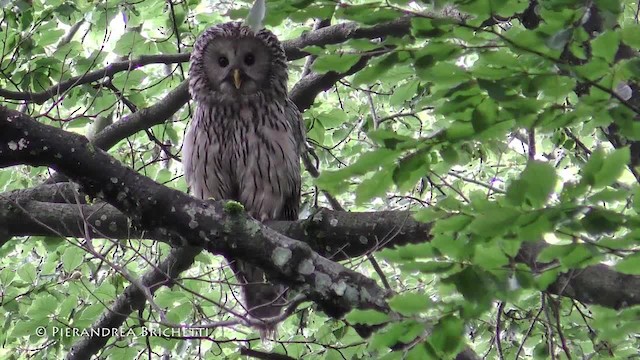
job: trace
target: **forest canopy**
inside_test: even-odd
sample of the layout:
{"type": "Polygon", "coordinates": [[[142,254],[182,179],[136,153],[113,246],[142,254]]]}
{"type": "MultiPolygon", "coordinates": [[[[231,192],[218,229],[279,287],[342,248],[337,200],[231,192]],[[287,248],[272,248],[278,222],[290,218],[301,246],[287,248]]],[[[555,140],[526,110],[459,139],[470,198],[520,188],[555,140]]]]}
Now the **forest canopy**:
{"type": "Polygon", "coordinates": [[[2,0],[0,83],[0,358],[88,358],[325,359],[634,358],[640,356],[640,216],[640,98],[640,3],[629,0],[463,0],[401,1],[267,0],[264,25],[282,40],[289,68],[289,96],[302,113],[311,150],[305,157],[300,220],[259,223],[234,202],[190,197],[181,166],[183,138],[194,109],[187,87],[190,52],[198,35],[213,24],[245,20],[253,1],[161,0],[122,1],[2,0]],[[264,342],[239,302],[238,284],[222,254],[262,267],[271,280],[288,286],[292,293],[273,340],[264,342]],[[286,260],[274,255],[288,250],[286,260]]]}

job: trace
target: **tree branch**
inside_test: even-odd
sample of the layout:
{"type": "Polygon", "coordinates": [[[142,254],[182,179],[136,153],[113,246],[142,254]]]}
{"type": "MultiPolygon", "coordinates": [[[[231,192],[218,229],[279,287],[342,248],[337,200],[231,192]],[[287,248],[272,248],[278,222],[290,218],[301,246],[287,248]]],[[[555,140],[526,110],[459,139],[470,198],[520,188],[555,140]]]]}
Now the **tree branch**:
{"type": "Polygon", "coordinates": [[[371,56],[362,56],[349,70],[343,73],[339,73],[332,71],[322,74],[312,73],[299,80],[292,89],[290,96],[293,101],[301,112],[307,110],[314,102],[316,97],[320,92],[328,90],[339,80],[345,77],[353,74],[363,69],[366,65],[370,57],[371,56]]]}
{"type": "MultiPolygon", "coordinates": [[[[91,237],[107,237],[116,239],[133,238],[144,238],[170,243],[171,239],[167,234],[156,230],[144,231],[137,228],[129,228],[127,216],[108,203],[79,204],[51,201],[46,199],[61,200],[61,193],[69,193],[75,186],[69,183],[46,185],[27,190],[19,190],[0,195],[0,217],[7,223],[8,236],[55,236],[59,234],[72,237],[85,237],[83,223],[88,223],[91,237]]],[[[272,229],[289,237],[303,241],[322,256],[338,261],[364,255],[377,249],[414,243],[421,243],[430,239],[431,224],[418,222],[412,219],[410,212],[398,211],[387,211],[355,213],[322,209],[308,219],[295,221],[275,221],[268,224],[272,229]]],[[[73,196],[65,196],[73,202],[73,196]]]]}
{"type": "Polygon", "coordinates": [[[190,98],[188,90],[188,81],[183,81],[179,86],[169,92],[162,100],[151,106],[140,110],[107,127],[102,131],[98,133],[93,141],[94,144],[101,149],[107,150],[123,139],[147,128],[163,123],[179,110],[190,98]]]}
{"type": "Polygon", "coordinates": [[[245,261],[263,269],[270,278],[283,282],[304,293],[330,316],[339,318],[352,308],[371,309],[389,312],[385,299],[387,293],[372,280],[323,257],[315,252],[305,243],[291,239],[278,233],[247,215],[235,203],[202,201],[176,190],[165,187],[125,167],[106,153],[96,148],[84,137],[42,124],[19,112],[0,107],[0,167],[24,164],[35,166],[49,166],[64,174],[82,186],[87,194],[103,199],[124,213],[140,228],[164,233],[177,246],[202,246],[211,253],[245,261]]]}
{"type": "MultiPolygon", "coordinates": [[[[304,34],[301,37],[283,42],[283,46],[288,60],[297,60],[309,54],[302,49],[308,46],[321,46],[340,43],[352,38],[376,38],[391,35],[401,36],[408,33],[410,29],[410,17],[404,17],[397,20],[368,27],[364,27],[354,22],[344,23],[323,28],[304,34]]],[[[116,62],[105,67],[80,75],[71,78],[40,92],[23,92],[0,89],[0,97],[10,100],[19,100],[41,104],[54,97],[76,86],[93,82],[108,76],[112,76],[119,72],[131,70],[150,64],[168,64],[188,62],[190,57],[190,53],[166,55],[147,55],[131,60],[116,62]]]]}
{"type": "MultiPolygon", "coordinates": [[[[184,81],[156,104],[132,114],[109,126],[95,136],[93,141],[96,146],[105,150],[109,149],[119,141],[138,132],[155,125],[162,124],[180,109],[190,98],[188,91],[188,82],[184,81]]],[[[328,89],[339,80],[360,70],[366,66],[368,58],[363,57],[345,73],[330,72],[323,74],[312,74],[305,77],[298,82],[291,91],[291,99],[302,112],[309,108],[319,93],[328,89]]]]}
{"type": "MultiPolygon", "coordinates": [[[[193,263],[195,256],[201,252],[202,248],[188,247],[173,248],[171,252],[160,264],[143,275],[139,283],[148,289],[152,295],[160,287],[170,284],[182,272],[188,269],[193,263]]],[[[132,312],[142,309],[146,302],[146,298],[143,292],[138,286],[130,285],[102,315],[92,326],[93,329],[110,329],[119,328],[132,312]]],[[[92,332],[89,336],[82,338],[73,345],[66,358],[70,360],[88,359],[105,346],[110,337],[108,333],[104,336],[96,336],[103,333],[99,331],[96,333],[92,332]]]]}
{"type": "MultiPolygon", "coordinates": [[[[289,222],[285,221],[272,222],[268,224],[272,229],[284,235],[304,242],[320,255],[335,261],[361,256],[379,249],[430,241],[433,224],[417,222],[408,211],[388,211],[357,213],[323,209],[307,219],[289,222]]],[[[74,186],[70,184],[58,184],[0,194],[0,224],[6,224],[7,236],[46,235],[84,236],[82,224],[86,221],[90,224],[91,236],[106,236],[118,239],[137,237],[169,242],[172,238],[158,230],[146,231],[128,227],[128,218],[109,204],[80,205],[54,202],[63,198],[61,194],[70,194],[74,186]]],[[[588,304],[595,304],[616,309],[640,304],[640,276],[620,274],[607,265],[596,265],[561,274],[547,290],[552,293],[572,298],[588,304]]],[[[533,243],[524,243],[516,260],[526,264],[537,274],[548,268],[548,264],[541,264],[536,261],[538,253],[547,245],[543,242],[533,243]]],[[[67,199],[74,196],[66,195],[67,199]]]]}
{"type": "Polygon", "coordinates": [[[185,62],[189,60],[189,54],[176,54],[174,55],[145,55],[137,59],[115,62],[102,69],[95,70],[84,74],[72,77],[43,91],[34,93],[30,92],[23,92],[0,89],[0,97],[12,100],[20,100],[42,104],[53,97],[62,93],[76,86],[93,82],[106,77],[112,76],[119,72],[135,69],[150,64],[169,64],[179,62],[185,62]]]}
{"type": "Polygon", "coordinates": [[[409,33],[411,28],[411,16],[406,16],[392,21],[378,24],[370,27],[366,27],[353,22],[342,23],[322,28],[306,33],[295,39],[283,42],[288,60],[293,60],[301,58],[309,54],[302,49],[309,46],[322,46],[341,43],[351,39],[359,39],[363,38],[374,39],[387,36],[396,36],[400,37],[409,33]]]}

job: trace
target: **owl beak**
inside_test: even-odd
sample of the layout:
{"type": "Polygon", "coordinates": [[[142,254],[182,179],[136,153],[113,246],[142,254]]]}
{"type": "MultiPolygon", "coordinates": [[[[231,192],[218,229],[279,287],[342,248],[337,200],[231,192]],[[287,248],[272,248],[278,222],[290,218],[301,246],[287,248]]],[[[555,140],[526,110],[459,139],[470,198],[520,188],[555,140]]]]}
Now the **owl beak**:
{"type": "Polygon", "coordinates": [[[235,87],[239,90],[241,85],[241,79],[240,72],[238,69],[234,69],[233,72],[233,78],[235,87]]]}

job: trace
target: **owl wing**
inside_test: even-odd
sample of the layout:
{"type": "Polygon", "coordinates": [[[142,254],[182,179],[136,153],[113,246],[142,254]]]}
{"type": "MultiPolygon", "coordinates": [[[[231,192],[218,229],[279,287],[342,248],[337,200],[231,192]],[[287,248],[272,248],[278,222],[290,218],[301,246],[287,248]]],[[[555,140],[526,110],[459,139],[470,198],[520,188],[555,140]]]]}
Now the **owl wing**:
{"type": "Polygon", "coordinates": [[[287,99],[287,102],[285,108],[285,116],[287,121],[290,125],[293,132],[293,134],[298,146],[299,155],[302,156],[307,150],[309,146],[306,139],[306,128],[302,116],[297,107],[291,99],[287,99]]]}
{"type": "Polygon", "coordinates": [[[307,146],[305,126],[300,112],[295,104],[288,98],[286,104],[284,112],[285,119],[289,125],[292,132],[293,138],[296,143],[297,156],[296,173],[291,175],[295,177],[292,181],[293,189],[285,198],[280,218],[277,220],[297,220],[299,211],[301,194],[301,181],[299,163],[301,157],[307,150],[307,146]]]}

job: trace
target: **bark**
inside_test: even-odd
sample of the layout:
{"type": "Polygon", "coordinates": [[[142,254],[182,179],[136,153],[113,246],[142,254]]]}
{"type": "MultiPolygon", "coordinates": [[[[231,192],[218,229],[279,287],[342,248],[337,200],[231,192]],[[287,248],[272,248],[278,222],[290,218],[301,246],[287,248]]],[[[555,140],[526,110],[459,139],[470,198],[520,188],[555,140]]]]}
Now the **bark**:
{"type": "MultiPolygon", "coordinates": [[[[129,218],[109,203],[75,204],[75,197],[84,200],[84,194],[74,195],[78,187],[72,183],[61,183],[40,186],[35,188],[0,194],[0,209],[5,209],[1,217],[7,225],[8,236],[48,236],[85,237],[85,222],[88,223],[89,237],[103,237],[116,239],[137,238],[151,239],[171,244],[170,234],[155,230],[147,231],[129,225],[129,218]]],[[[414,243],[421,243],[429,240],[431,224],[418,222],[413,219],[410,212],[398,211],[358,212],[347,212],[321,209],[307,219],[295,221],[275,221],[268,224],[270,228],[291,238],[303,241],[322,256],[338,261],[360,256],[378,249],[414,243]]]]}
{"type": "Polygon", "coordinates": [[[35,166],[48,166],[62,173],[82,186],[85,193],[103,199],[128,216],[140,229],[163,233],[176,246],[201,246],[212,253],[242,260],[262,268],[274,280],[284,282],[306,294],[330,316],[340,317],[352,308],[373,309],[385,312],[389,310],[385,301],[386,293],[374,281],[323,257],[315,252],[306,244],[278,233],[247,215],[239,204],[232,202],[209,202],[196,199],[179,191],[165,187],[135,172],[93,145],[84,137],[41,124],[24,114],[0,107],[0,167],[24,164],[35,166]]]}
{"type": "MultiPolygon", "coordinates": [[[[88,222],[92,237],[108,237],[117,239],[134,238],[151,239],[171,243],[171,236],[158,230],[145,231],[140,228],[130,227],[128,217],[108,203],[86,204],[65,203],[69,199],[74,200],[73,192],[77,187],[72,184],[56,184],[11,192],[0,195],[0,209],[6,209],[0,215],[0,223],[8,224],[6,237],[35,235],[84,237],[84,221],[88,222]]],[[[272,229],[290,238],[302,241],[320,255],[336,262],[364,255],[380,249],[422,243],[431,239],[432,223],[417,222],[407,211],[347,212],[321,209],[307,219],[289,222],[285,221],[273,222],[268,224],[272,229]]],[[[640,304],[640,277],[618,273],[607,265],[595,265],[561,274],[547,290],[552,293],[572,298],[587,304],[594,304],[617,309],[640,304]]],[[[548,267],[548,264],[541,264],[536,261],[537,254],[547,245],[541,241],[536,243],[524,243],[516,260],[527,265],[536,273],[548,267]]]]}

